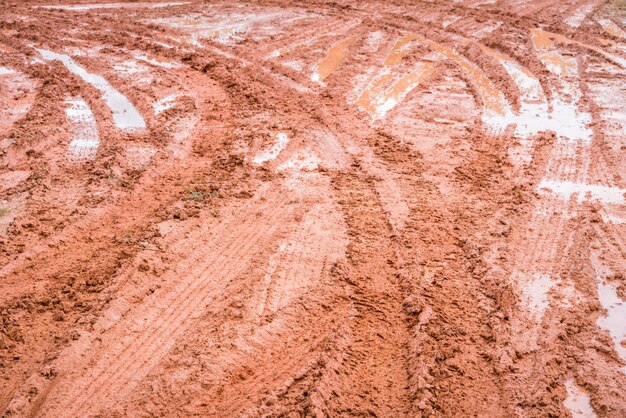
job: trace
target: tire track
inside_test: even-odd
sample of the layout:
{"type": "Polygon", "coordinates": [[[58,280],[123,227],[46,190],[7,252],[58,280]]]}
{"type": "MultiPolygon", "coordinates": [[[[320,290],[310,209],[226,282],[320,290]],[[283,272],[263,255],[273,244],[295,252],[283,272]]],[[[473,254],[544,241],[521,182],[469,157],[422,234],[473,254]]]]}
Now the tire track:
{"type": "MultiPolygon", "coordinates": [[[[113,394],[120,399],[127,393],[131,385],[135,384],[166,353],[186,327],[193,314],[207,298],[216,284],[205,278],[219,277],[220,282],[226,282],[245,269],[247,260],[253,255],[260,240],[267,239],[280,227],[278,220],[287,216],[283,211],[286,198],[275,202],[268,201],[260,210],[271,205],[272,209],[259,218],[248,212],[236,217],[230,225],[234,231],[244,231],[243,235],[233,235],[224,242],[224,235],[216,236],[214,246],[221,247],[221,251],[207,260],[203,266],[195,269],[192,277],[186,279],[187,283],[182,290],[164,295],[160,299],[169,301],[164,311],[157,306],[136,308],[134,316],[141,315],[139,311],[147,309],[154,311],[154,319],[144,325],[144,330],[129,341],[121,340],[121,346],[105,348],[104,353],[100,353],[97,365],[91,368],[87,377],[73,382],[71,389],[84,385],[78,397],[68,397],[61,392],[62,385],[50,395],[47,405],[53,405],[49,410],[44,408],[45,414],[58,415],[83,416],[97,412],[96,408],[106,404],[113,394]],[[267,225],[263,229],[254,227],[264,223],[267,225]]],[[[132,323],[133,315],[129,315],[122,323],[132,323]]],[[[157,304],[158,300],[148,303],[157,304]]],[[[123,328],[120,323],[117,328],[123,328]]]]}

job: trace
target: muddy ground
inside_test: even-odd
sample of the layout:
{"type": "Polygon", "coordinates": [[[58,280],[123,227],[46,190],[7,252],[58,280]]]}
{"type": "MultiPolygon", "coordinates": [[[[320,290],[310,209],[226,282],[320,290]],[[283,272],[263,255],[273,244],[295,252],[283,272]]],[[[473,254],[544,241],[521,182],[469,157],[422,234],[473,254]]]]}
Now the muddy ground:
{"type": "Polygon", "coordinates": [[[0,412],[7,417],[235,416],[522,417],[626,417],[626,2],[619,0],[308,1],[202,2],[192,1],[107,3],[0,1],[0,412]]]}

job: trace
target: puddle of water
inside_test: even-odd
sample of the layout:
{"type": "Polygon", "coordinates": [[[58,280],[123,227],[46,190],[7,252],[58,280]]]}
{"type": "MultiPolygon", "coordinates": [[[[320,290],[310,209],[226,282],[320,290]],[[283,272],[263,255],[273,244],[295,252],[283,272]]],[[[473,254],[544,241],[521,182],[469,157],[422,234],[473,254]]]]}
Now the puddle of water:
{"type": "Polygon", "coordinates": [[[416,35],[410,34],[405,34],[398,40],[392,49],[390,53],[386,58],[384,62],[384,67],[389,67],[400,64],[403,58],[407,55],[410,50],[411,42],[417,39],[416,35]]]}
{"type": "Polygon", "coordinates": [[[606,211],[602,211],[601,214],[602,218],[605,223],[609,223],[618,225],[621,224],[626,224],[626,218],[613,214],[609,213],[606,213],[606,211]]]}
{"type": "Polygon", "coordinates": [[[483,102],[483,114],[482,119],[484,124],[492,130],[496,134],[505,129],[508,124],[508,119],[512,113],[510,106],[502,92],[498,90],[480,68],[462,56],[457,52],[451,48],[425,38],[421,38],[423,42],[435,51],[444,57],[453,61],[464,71],[481,98],[483,102]]]}
{"type": "Polygon", "coordinates": [[[544,31],[533,29],[531,33],[533,43],[539,58],[549,71],[560,77],[560,91],[553,92],[553,99],[551,103],[551,113],[543,104],[539,106],[531,106],[524,110],[522,122],[527,123],[527,130],[529,134],[541,130],[552,130],[560,137],[577,140],[583,140],[589,144],[592,139],[593,132],[590,126],[592,120],[591,113],[583,112],[578,109],[578,103],[582,96],[577,81],[569,81],[568,78],[578,77],[578,70],[576,60],[572,57],[565,57],[557,51],[555,41],[561,42],[561,37],[557,35],[556,38],[544,31]]]}
{"type": "Polygon", "coordinates": [[[91,160],[95,158],[100,142],[97,125],[93,114],[88,104],[81,98],[74,98],[66,100],[66,104],[70,106],[66,108],[66,115],[72,127],[72,140],[69,145],[67,152],[68,158],[75,160],[91,160]]]}
{"type": "Polygon", "coordinates": [[[394,81],[398,74],[397,71],[393,71],[394,67],[400,64],[410,50],[412,41],[416,39],[416,36],[412,34],[405,34],[396,43],[384,61],[384,67],[377,77],[373,80],[361,94],[356,101],[356,105],[371,114],[374,120],[383,118],[387,112],[397,105],[400,102],[416,87],[433,73],[435,69],[435,65],[430,63],[419,63],[407,74],[394,81]]]}
{"type": "Polygon", "coordinates": [[[531,37],[534,47],[537,52],[539,58],[549,71],[562,77],[575,76],[578,74],[576,62],[573,57],[565,57],[556,50],[556,42],[569,43],[567,39],[559,35],[553,34],[537,29],[531,29],[531,37]]]}
{"type": "Polygon", "coordinates": [[[523,290],[525,302],[531,311],[541,318],[546,309],[549,305],[549,300],[548,293],[555,284],[551,278],[547,276],[537,276],[525,286],[523,290]]]}
{"type": "Polygon", "coordinates": [[[162,58],[156,56],[143,54],[135,54],[134,57],[139,60],[143,61],[155,66],[168,69],[173,69],[180,68],[183,66],[180,64],[175,62],[171,62],[162,58]]]}
{"type": "MultiPolygon", "coordinates": [[[[601,55],[606,59],[626,69],[626,59],[620,57],[609,53],[599,48],[566,38],[565,36],[545,31],[536,28],[531,30],[531,36],[536,50],[548,50],[545,52],[548,52],[555,47],[557,42],[571,45],[575,45],[595,52],[601,55]]],[[[547,54],[546,58],[547,60],[551,59],[555,60],[554,65],[561,67],[566,66],[571,66],[572,60],[575,64],[575,59],[571,58],[568,62],[563,62],[563,58],[551,58],[550,54],[547,54]]],[[[562,73],[563,74],[567,74],[566,68],[562,73]]]]}
{"type": "Polygon", "coordinates": [[[121,73],[130,75],[142,73],[147,71],[146,67],[140,65],[135,61],[126,61],[121,64],[115,65],[112,67],[117,71],[121,73]]]}
{"type": "Polygon", "coordinates": [[[575,10],[573,14],[565,19],[564,22],[568,25],[575,28],[581,27],[580,26],[589,13],[591,13],[594,7],[594,4],[587,4],[575,10]]]}
{"type": "Polygon", "coordinates": [[[578,203],[587,200],[596,200],[604,203],[619,204],[624,204],[626,189],[595,184],[587,184],[568,181],[546,180],[541,180],[538,186],[538,191],[548,190],[568,201],[573,195],[577,196],[578,203]]]}
{"type": "Polygon", "coordinates": [[[55,5],[35,6],[36,8],[53,9],[60,9],[72,11],[85,11],[95,9],[104,9],[127,8],[161,8],[188,4],[191,2],[165,2],[161,3],[143,2],[137,2],[133,3],[103,3],[97,4],[75,5],[55,5]]]}
{"type": "Polygon", "coordinates": [[[571,380],[565,381],[565,387],[567,392],[567,396],[564,402],[564,406],[569,410],[574,418],[595,418],[596,416],[591,406],[589,396],[571,380]]]}
{"type": "Polygon", "coordinates": [[[285,147],[289,143],[289,138],[288,134],[284,133],[277,133],[275,143],[268,149],[260,152],[251,160],[255,164],[260,165],[268,161],[274,160],[285,147]]]}
{"type": "Polygon", "coordinates": [[[626,39],[626,33],[619,26],[609,19],[600,19],[597,21],[600,25],[607,33],[611,35],[619,38],[626,39]]]}
{"type": "Polygon", "coordinates": [[[153,107],[155,116],[161,113],[174,107],[176,103],[176,100],[182,95],[179,93],[175,93],[167,96],[154,103],[153,107]]]}
{"type": "Polygon", "coordinates": [[[11,69],[4,67],[0,67],[0,76],[12,74],[15,74],[15,71],[11,69]]]}
{"type": "Polygon", "coordinates": [[[311,76],[312,81],[320,83],[323,81],[337,69],[345,59],[347,49],[356,42],[356,37],[351,37],[346,39],[345,39],[338,42],[331,47],[324,58],[320,61],[315,70],[311,76]]]}
{"type": "Polygon", "coordinates": [[[421,63],[416,66],[414,70],[401,78],[390,87],[386,91],[380,95],[372,105],[374,105],[374,119],[381,119],[410,93],[415,88],[433,73],[436,67],[433,63],[421,63]]]}
{"type": "MultiPolygon", "coordinates": [[[[598,294],[601,305],[607,311],[606,316],[599,317],[597,321],[598,325],[608,331],[615,344],[615,348],[621,358],[626,362],[626,301],[621,300],[617,292],[617,285],[614,283],[607,283],[603,277],[597,277],[598,294]]],[[[626,367],[622,367],[622,371],[626,374],[626,367]]]]}
{"type": "Polygon", "coordinates": [[[291,61],[287,61],[282,63],[282,65],[295,71],[299,72],[303,70],[306,64],[302,61],[297,60],[293,60],[291,61]]]}
{"type": "Polygon", "coordinates": [[[88,83],[100,90],[103,98],[111,110],[115,124],[119,129],[129,131],[137,130],[146,128],[145,121],[127,97],[123,95],[117,90],[104,78],[98,75],[92,74],[78,64],[69,56],[52,52],[47,50],[37,49],[44,59],[49,60],[59,60],[72,72],[88,83]]]}

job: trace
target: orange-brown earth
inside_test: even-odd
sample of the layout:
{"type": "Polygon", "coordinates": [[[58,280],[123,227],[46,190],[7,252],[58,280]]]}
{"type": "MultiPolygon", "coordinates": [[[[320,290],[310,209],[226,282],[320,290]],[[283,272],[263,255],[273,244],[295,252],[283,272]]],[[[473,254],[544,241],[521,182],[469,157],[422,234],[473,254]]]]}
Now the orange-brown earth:
{"type": "Polygon", "coordinates": [[[618,0],[367,1],[296,1],[217,2],[184,1],[115,3],[0,1],[0,410],[5,417],[165,416],[344,416],[625,417],[626,413],[626,2],[618,0]]]}

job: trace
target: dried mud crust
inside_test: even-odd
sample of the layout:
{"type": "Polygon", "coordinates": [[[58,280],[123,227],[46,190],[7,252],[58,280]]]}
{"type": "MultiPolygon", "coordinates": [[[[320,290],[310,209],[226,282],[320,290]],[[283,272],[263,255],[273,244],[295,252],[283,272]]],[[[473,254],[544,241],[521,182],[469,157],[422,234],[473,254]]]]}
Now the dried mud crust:
{"type": "Polygon", "coordinates": [[[170,2],[133,2],[86,8],[39,7],[39,2],[5,3],[0,12],[0,406],[3,416],[477,416],[504,417],[583,416],[620,417],[626,415],[626,214],[624,169],[626,120],[626,13],[619,1],[500,1],[426,2],[170,2]],[[141,118],[142,129],[127,129],[129,111],[141,118]]]}

